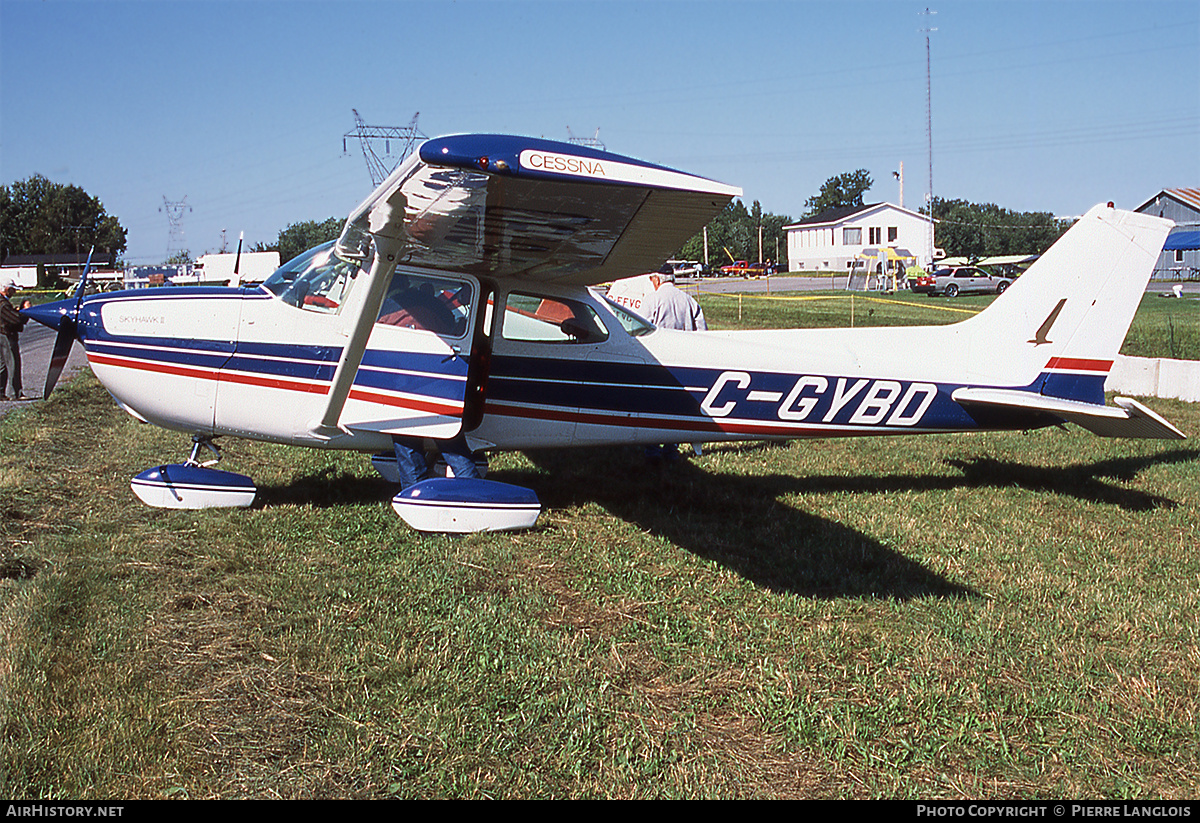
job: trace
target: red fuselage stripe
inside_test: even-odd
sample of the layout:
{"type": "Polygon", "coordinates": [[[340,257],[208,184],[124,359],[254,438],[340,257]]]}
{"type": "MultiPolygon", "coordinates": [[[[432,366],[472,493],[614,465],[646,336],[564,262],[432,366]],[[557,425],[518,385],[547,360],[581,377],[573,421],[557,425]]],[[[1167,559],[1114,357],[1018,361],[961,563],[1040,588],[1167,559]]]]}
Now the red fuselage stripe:
{"type": "MultiPolygon", "coordinates": [[[[307,393],[328,394],[329,384],[302,382],[235,372],[214,372],[210,370],[145,360],[129,359],[89,353],[88,360],[96,364],[167,374],[185,377],[307,393]]],[[[350,393],[349,398],[366,402],[449,416],[461,416],[462,404],[396,397],[354,387],[350,393]]]]}

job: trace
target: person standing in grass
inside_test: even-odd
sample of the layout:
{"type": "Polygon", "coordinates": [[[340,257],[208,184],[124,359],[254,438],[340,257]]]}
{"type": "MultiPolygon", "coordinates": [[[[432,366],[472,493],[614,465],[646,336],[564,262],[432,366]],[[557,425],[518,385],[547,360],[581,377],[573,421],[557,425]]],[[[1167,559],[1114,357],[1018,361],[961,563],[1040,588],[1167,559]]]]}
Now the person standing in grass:
{"type": "MultiPolygon", "coordinates": [[[[655,290],[646,299],[644,307],[646,316],[656,327],[688,331],[707,331],[707,326],[702,309],[696,300],[676,287],[674,271],[669,265],[665,265],[657,272],[650,274],[650,280],[655,290]]],[[[676,443],[646,447],[646,458],[652,462],[677,460],[679,456],[676,443]]],[[[700,451],[697,445],[694,449],[697,455],[700,451]]]]}
{"type": "MultiPolygon", "coordinates": [[[[19,334],[24,328],[28,318],[22,317],[11,303],[11,299],[17,290],[15,283],[9,278],[0,283],[0,400],[9,399],[7,388],[10,382],[12,386],[12,399],[18,400],[29,399],[22,393],[21,364],[19,341],[19,334]]],[[[20,308],[24,309],[31,307],[31,301],[26,299],[20,308]]]]}
{"type": "Polygon", "coordinates": [[[675,286],[675,276],[673,270],[665,265],[657,272],[650,274],[650,280],[655,290],[646,300],[645,315],[656,327],[689,331],[706,331],[707,327],[703,312],[696,300],[675,286]]]}

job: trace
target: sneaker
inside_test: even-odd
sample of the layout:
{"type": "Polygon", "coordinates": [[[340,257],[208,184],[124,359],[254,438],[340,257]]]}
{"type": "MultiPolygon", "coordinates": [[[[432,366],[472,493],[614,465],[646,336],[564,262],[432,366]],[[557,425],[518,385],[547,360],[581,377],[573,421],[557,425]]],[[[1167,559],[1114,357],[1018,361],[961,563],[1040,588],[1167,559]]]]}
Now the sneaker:
{"type": "Polygon", "coordinates": [[[7,401],[9,400],[8,396],[4,394],[0,394],[0,401],[7,401]]]}
{"type": "Polygon", "coordinates": [[[26,400],[30,400],[35,399],[23,393],[19,393],[14,396],[13,400],[17,400],[19,401],[26,400]]]}

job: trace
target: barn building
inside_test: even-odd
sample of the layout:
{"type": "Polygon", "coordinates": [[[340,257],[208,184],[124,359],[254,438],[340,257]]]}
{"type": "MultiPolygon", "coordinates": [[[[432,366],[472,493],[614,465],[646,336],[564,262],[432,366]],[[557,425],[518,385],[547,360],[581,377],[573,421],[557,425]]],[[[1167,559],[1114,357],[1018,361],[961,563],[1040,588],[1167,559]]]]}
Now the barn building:
{"type": "Polygon", "coordinates": [[[1173,220],[1177,225],[1170,233],[1157,263],[1153,277],[1157,280],[1181,281],[1186,280],[1200,280],[1200,188],[1164,189],[1137,208],[1136,211],[1173,220]]]}

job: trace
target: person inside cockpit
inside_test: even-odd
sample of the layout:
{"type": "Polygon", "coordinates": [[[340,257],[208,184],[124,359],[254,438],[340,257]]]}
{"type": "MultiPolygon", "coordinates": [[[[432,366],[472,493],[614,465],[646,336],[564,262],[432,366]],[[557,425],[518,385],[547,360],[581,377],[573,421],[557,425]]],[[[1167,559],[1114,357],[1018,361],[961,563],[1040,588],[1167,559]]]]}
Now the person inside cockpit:
{"type": "Polygon", "coordinates": [[[444,299],[435,294],[434,286],[428,281],[415,282],[408,275],[396,273],[382,304],[378,322],[399,327],[425,330],[444,335],[455,335],[459,333],[457,318],[444,299]]]}

